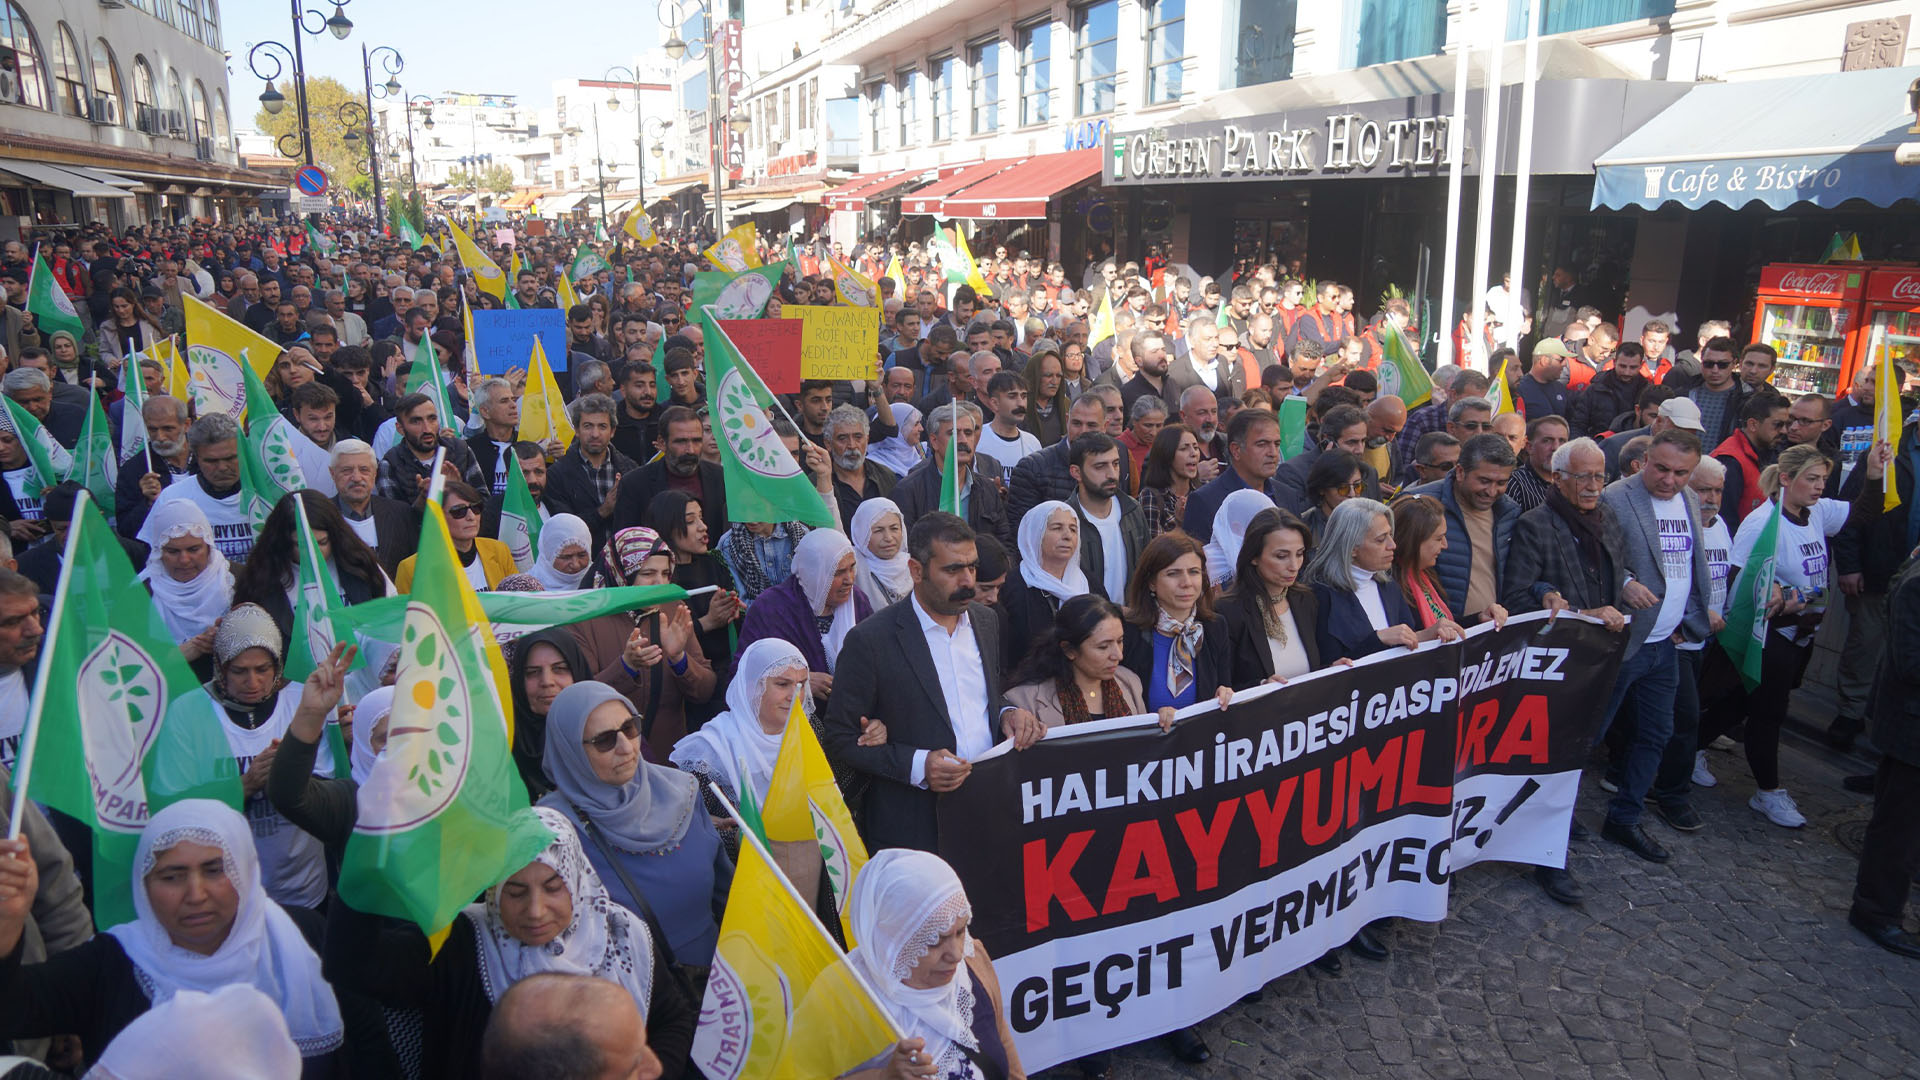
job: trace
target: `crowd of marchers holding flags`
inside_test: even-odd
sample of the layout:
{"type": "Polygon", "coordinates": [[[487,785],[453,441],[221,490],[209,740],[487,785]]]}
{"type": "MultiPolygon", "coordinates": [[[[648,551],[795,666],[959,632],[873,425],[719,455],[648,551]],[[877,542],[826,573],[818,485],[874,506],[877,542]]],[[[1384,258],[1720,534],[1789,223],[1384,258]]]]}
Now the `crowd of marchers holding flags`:
{"type": "MultiPolygon", "coordinates": [[[[1752,787],[1751,810],[1783,830],[1805,827],[1780,760],[1781,727],[1826,609],[1848,609],[1833,741],[1869,738],[1882,757],[1849,921],[1876,945],[1920,958],[1903,909],[1920,861],[1919,446],[1899,394],[1914,372],[1869,367],[1836,399],[1776,391],[1773,352],[1716,321],[1622,336],[1610,313],[1567,305],[1536,334],[1492,292],[1484,340],[1459,340],[1460,365],[1422,366],[1410,305],[1390,297],[1361,322],[1352,288],[1251,261],[1216,282],[1149,256],[1064,264],[943,227],[928,244],[729,234],[668,240],[637,216],[611,241],[565,231],[531,235],[396,216],[392,220],[97,228],[4,245],[0,438],[0,766],[9,838],[0,843],[0,1034],[23,1059],[0,1075],[351,1077],[839,1076],[992,1080],[1025,1076],[988,951],[969,934],[968,888],[939,857],[938,801],[997,743],[1025,749],[1059,726],[1178,710],[1531,611],[1580,611],[1627,638],[1592,777],[1610,796],[1598,836],[1656,864],[1712,821],[1690,799],[1695,787],[1752,787]],[[731,316],[785,319],[794,307],[867,307],[880,335],[856,377],[771,393],[713,305],[741,279],[731,316]],[[565,350],[482,371],[476,314],[556,306],[566,320],[565,350]]],[[[1535,871],[1550,901],[1580,905],[1586,828],[1576,816],[1568,866],[1535,871]]],[[[1313,963],[1327,975],[1397,947],[1379,923],[1313,963]]],[[[1183,1062],[1211,1057],[1198,1029],[1164,1036],[1183,1062]]]]}

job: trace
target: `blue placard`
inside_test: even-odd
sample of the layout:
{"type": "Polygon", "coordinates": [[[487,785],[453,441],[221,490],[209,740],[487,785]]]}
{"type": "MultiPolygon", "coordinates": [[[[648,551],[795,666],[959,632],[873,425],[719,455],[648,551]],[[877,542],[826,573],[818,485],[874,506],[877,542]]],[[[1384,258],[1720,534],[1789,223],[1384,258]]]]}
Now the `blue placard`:
{"type": "Polygon", "coordinates": [[[509,310],[474,310],[472,316],[474,325],[476,359],[482,373],[503,374],[510,368],[526,369],[530,363],[534,339],[538,336],[550,365],[556,373],[568,369],[568,336],[564,312],[556,308],[509,310]]]}

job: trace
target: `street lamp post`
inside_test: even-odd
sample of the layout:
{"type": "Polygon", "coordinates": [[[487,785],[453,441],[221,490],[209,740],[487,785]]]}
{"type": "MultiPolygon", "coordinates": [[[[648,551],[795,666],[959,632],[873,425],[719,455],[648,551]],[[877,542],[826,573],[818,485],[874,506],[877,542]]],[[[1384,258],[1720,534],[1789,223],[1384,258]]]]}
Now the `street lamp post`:
{"type": "Polygon", "coordinates": [[[358,170],[372,177],[375,187],[377,209],[378,205],[378,189],[377,162],[374,158],[375,149],[371,125],[371,115],[359,102],[348,100],[340,103],[335,112],[343,130],[342,139],[350,155],[358,149],[361,142],[365,141],[368,160],[362,161],[355,157],[355,165],[358,170]]]}
{"type": "Polygon", "coordinates": [[[710,156],[714,203],[714,225],[716,238],[725,234],[726,226],[723,195],[724,163],[723,137],[726,127],[743,132],[748,122],[744,116],[732,116],[732,93],[726,95],[723,108],[714,52],[716,42],[709,0],[696,0],[695,6],[701,14],[703,33],[691,41],[681,40],[680,33],[685,21],[685,9],[678,0],[660,0],[656,15],[672,34],[662,47],[668,58],[678,61],[697,45],[705,55],[708,77],[710,156]]]}
{"type": "Polygon", "coordinates": [[[423,114],[422,127],[430,132],[434,125],[432,113],[433,99],[428,95],[421,94],[408,97],[403,102],[406,119],[406,132],[409,162],[409,182],[417,198],[418,195],[417,160],[413,136],[413,115],[416,108],[423,114]]]}
{"type": "Polygon", "coordinates": [[[604,162],[601,147],[599,119],[599,110],[595,109],[592,113],[593,119],[597,189],[603,230],[610,231],[608,219],[605,189],[604,162]]]}
{"type": "MultiPolygon", "coordinates": [[[[638,174],[638,201],[635,206],[644,213],[646,204],[645,195],[645,143],[648,131],[654,131],[657,138],[672,121],[647,117],[642,106],[642,84],[637,68],[616,66],[609,69],[604,78],[606,82],[623,81],[631,84],[633,91],[633,110],[636,115],[636,166],[638,174]]],[[[620,111],[624,109],[616,91],[610,94],[606,107],[611,111],[620,111]]]]}
{"type": "Polygon", "coordinates": [[[377,140],[373,138],[372,118],[374,97],[387,98],[399,95],[402,89],[396,75],[404,68],[404,60],[398,51],[388,46],[369,48],[363,43],[363,76],[365,92],[366,133],[368,142],[369,168],[373,181],[375,216],[377,221],[384,221],[386,217],[381,175],[379,170],[377,152],[377,140]],[[373,59],[379,58],[382,69],[390,78],[377,89],[372,81],[373,59]]]}
{"type": "MultiPolygon", "coordinates": [[[[344,13],[343,6],[351,0],[338,0],[333,15],[327,16],[317,9],[303,9],[301,0],[290,0],[293,26],[292,48],[274,41],[261,41],[248,52],[249,69],[268,84],[259,100],[269,115],[278,115],[285,108],[285,98],[272,83],[289,69],[281,54],[290,58],[297,107],[299,156],[307,166],[314,164],[305,81],[303,37],[328,32],[338,40],[347,39],[354,25],[344,13]],[[273,66],[271,75],[264,73],[260,66],[263,60],[270,60],[273,66]],[[320,20],[310,25],[309,19],[320,20]]],[[[287,133],[275,142],[283,157],[294,158],[295,154],[289,152],[285,140],[295,133],[287,133]]]]}

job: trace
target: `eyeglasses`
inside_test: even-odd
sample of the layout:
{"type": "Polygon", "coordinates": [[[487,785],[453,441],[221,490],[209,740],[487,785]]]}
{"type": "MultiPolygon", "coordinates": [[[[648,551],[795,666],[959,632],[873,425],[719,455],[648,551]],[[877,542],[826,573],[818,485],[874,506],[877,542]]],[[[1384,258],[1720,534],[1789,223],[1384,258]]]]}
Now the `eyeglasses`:
{"type": "Polygon", "coordinates": [[[482,510],[481,505],[469,503],[445,508],[444,513],[448,519],[462,519],[480,514],[482,510]]]}
{"type": "Polygon", "coordinates": [[[1365,482],[1357,479],[1343,486],[1337,486],[1334,490],[1341,491],[1350,496],[1356,496],[1364,493],[1365,489],[1365,482]]]}
{"type": "Polygon", "coordinates": [[[1572,474],[1564,473],[1560,475],[1565,479],[1572,481],[1577,487],[1598,486],[1604,486],[1606,478],[1604,473],[1590,473],[1572,474]]]}
{"type": "Polygon", "coordinates": [[[1463,420],[1458,422],[1458,426],[1467,431],[1484,432],[1493,430],[1493,423],[1490,421],[1467,421],[1463,420]]]}
{"type": "Polygon", "coordinates": [[[638,715],[631,715],[617,728],[608,730],[582,740],[582,744],[599,753],[611,753],[621,736],[632,742],[639,742],[638,715]]]}

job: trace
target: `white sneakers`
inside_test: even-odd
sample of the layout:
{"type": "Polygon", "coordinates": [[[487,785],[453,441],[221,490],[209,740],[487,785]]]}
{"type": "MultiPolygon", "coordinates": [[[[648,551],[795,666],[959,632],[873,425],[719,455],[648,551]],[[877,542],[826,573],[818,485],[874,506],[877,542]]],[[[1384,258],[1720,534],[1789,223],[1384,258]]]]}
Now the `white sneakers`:
{"type": "Polygon", "coordinates": [[[1704,788],[1716,787],[1717,779],[1708,768],[1707,761],[1707,755],[1705,751],[1697,751],[1691,775],[1691,781],[1693,785],[1704,788]]]}
{"type": "Polygon", "coordinates": [[[1775,824],[1787,828],[1798,828],[1806,825],[1806,820],[1790,795],[1783,787],[1779,789],[1757,791],[1750,801],[1749,806],[1775,824]]]}

